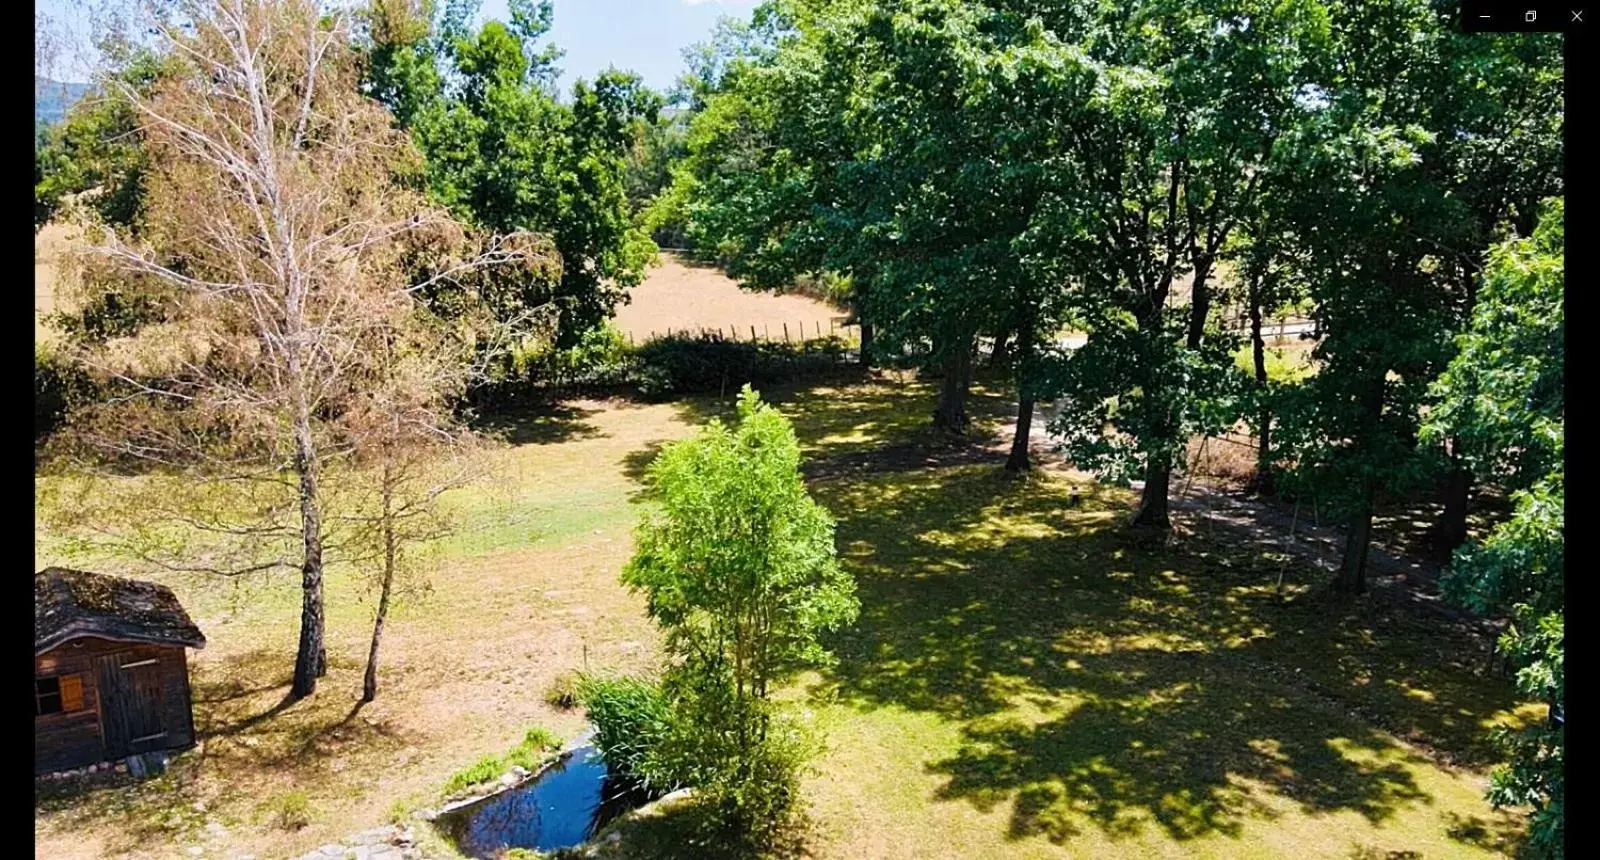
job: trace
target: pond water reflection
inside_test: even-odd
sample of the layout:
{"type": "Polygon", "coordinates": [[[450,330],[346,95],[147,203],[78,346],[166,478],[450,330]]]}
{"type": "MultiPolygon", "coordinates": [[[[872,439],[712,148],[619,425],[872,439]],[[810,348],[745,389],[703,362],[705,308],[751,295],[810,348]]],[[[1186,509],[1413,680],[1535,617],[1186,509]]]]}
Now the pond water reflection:
{"type": "Polygon", "coordinates": [[[612,819],[649,799],[609,772],[598,750],[589,745],[575,749],[534,779],[521,786],[440,816],[436,823],[453,841],[464,855],[487,860],[512,847],[546,851],[581,844],[612,819]]]}

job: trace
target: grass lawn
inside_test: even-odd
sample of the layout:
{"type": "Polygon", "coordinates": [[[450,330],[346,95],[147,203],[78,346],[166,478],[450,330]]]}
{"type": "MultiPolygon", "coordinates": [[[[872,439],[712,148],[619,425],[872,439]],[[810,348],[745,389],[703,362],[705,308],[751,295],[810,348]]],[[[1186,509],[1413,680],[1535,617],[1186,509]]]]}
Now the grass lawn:
{"type": "MultiPolygon", "coordinates": [[[[1316,344],[1312,341],[1295,338],[1266,338],[1263,358],[1268,379],[1278,382],[1289,383],[1300,381],[1313,374],[1316,368],[1311,353],[1316,344]]],[[[1252,347],[1247,343],[1235,353],[1235,364],[1242,370],[1253,377],[1254,371],[1254,360],[1252,347]]]]}
{"type": "Polygon", "coordinates": [[[1410,850],[1427,857],[1482,856],[1515,827],[1512,819],[1490,813],[1481,799],[1484,725],[1511,717],[1505,687],[1478,679],[1455,661],[1480,652],[1457,631],[1372,602],[1344,602],[1291,576],[1282,598],[1273,590],[1279,566],[1246,551],[1194,536],[1168,547],[1141,546],[1117,528],[1132,499],[1100,491],[1069,511],[1069,482],[1056,477],[1009,483],[988,467],[960,467],[817,487],[828,507],[849,514],[840,527],[841,547],[861,587],[862,621],[836,643],[841,664],[812,687],[833,748],[812,784],[824,856],[1015,857],[1081,856],[1348,857],[1410,850]]]}
{"type": "MultiPolygon", "coordinates": [[[[1456,629],[1374,600],[1338,601],[1291,567],[1278,594],[1279,563],[1246,548],[1186,534],[1165,547],[1139,544],[1116,527],[1132,499],[1119,491],[1095,490],[1069,508],[1069,476],[1003,480],[997,464],[862,470],[813,482],[813,492],[839,519],[839,550],[860,584],[861,622],[832,641],[840,662],[787,691],[826,734],[828,746],[806,784],[809,850],[817,857],[1493,857],[1520,827],[1483,802],[1486,724],[1518,718],[1512,690],[1467,668],[1483,648],[1456,629]]],[[[193,579],[170,579],[210,640],[192,666],[202,747],[180,758],[166,778],[37,802],[38,857],[209,856],[293,856],[434,799],[454,772],[513,747],[533,725],[569,738],[584,729],[581,714],[552,710],[542,695],[558,672],[582,666],[642,670],[654,662],[657,642],[639,601],[616,584],[641,503],[639,477],[655,450],[727,404],[701,400],[655,405],[581,402],[503,425],[494,483],[453,501],[469,529],[437,548],[432,594],[401,604],[386,635],[384,688],[375,704],[356,710],[372,599],[348,571],[329,572],[330,673],[314,698],[283,709],[297,630],[297,584],[285,575],[238,593],[193,579]],[[276,820],[297,790],[306,793],[310,823],[291,830],[276,820]]],[[[808,458],[848,458],[926,443],[931,386],[893,381],[772,393],[796,420],[808,458]]],[[[972,407],[980,422],[997,420],[1009,407],[998,392],[979,390],[972,407]]],[[[50,564],[61,535],[39,535],[37,564],[50,564]]]]}

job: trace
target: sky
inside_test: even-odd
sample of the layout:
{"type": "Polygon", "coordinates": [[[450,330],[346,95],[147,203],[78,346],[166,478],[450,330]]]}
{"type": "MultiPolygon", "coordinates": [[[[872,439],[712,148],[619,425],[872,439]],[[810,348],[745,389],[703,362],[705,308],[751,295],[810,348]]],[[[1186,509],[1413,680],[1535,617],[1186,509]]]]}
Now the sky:
{"type": "MultiPolygon", "coordinates": [[[[567,52],[558,65],[563,69],[562,90],[567,90],[578,77],[590,78],[610,65],[640,73],[647,85],[663,91],[672,85],[682,70],[681,49],[708,37],[717,19],[724,15],[746,18],[758,0],[556,0],[553,29],[548,38],[567,52]]],[[[36,10],[49,16],[77,42],[87,43],[89,14],[83,0],[36,0],[36,10]]],[[[64,51],[51,76],[63,80],[81,81],[87,79],[92,64],[83,51],[64,51]]],[[[509,19],[506,0],[485,0],[479,15],[481,19],[509,19]]]]}
{"type": "MultiPolygon", "coordinates": [[[[591,78],[609,66],[638,72],[650,87],[663,91],[672,85],[682,70],[681,49],[708,38],[718,18],[727,14],[745,19],[758,0],[556,0],[551,40],[567,54],[558,64],[563,70],[562,87],[566,91],[577,77],[591,78]]],[[[505,0],[485,0],[481,17],[508,19],[505,0]]]]}

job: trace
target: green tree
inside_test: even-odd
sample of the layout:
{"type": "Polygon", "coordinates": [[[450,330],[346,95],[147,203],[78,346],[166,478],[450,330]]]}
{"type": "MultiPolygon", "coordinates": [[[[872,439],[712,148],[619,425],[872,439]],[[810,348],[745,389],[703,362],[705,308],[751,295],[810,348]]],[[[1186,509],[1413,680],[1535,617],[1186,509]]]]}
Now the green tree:
{"type": "Polygon", "coordinates": [[[694,439],[669,445],[651,466],[650,477],[661,510],[640,523],[635,554],[622,573],[622,582],[646,595],[648,612],[665,633],[665,647],[672,660],[663,682],[674,709],[673,727],[656,752],[658,768],[674,774],[664,782],[686,782],[698,787],[731,841],[759,843],[771,837],[792,803],[798,763],[790,732],[777,716],[769,697],[774,685],[795,668],[823,663],[830,657],[818,642],[818,634],[852,623],[859,609],[852,578],[837,564],[832,517],[807,494],[799,474],[800,449],[788,421],[746,385],[739,396],[737,425],[730,427],[715,419],[694,439]]]}
{"type": "Polygon", "coordinates": [[[710,97],[724,89],[725,82],[736,65],[743,62],[760,62],[770,59],[775,48],[775,36],[783,19],[778,6],[772,3],[763,3],[753,12],[750,22],[725,15],[718,18],[710,38],[685,47],[681,53],[685,70],[679,77],[669,95],[673,103],[695,114],[704,109],[710,97]]]}
{"type": "Polygon", "coordinates": [[[148,160],[139,123],[132,104],[123,94],[125,86],[147,96],[162,75],[171,71],[155,54],[145,50],[132,55],[104,77],[98,91],[74,103],[65,121],[48,129],[35,144],[35,230],[56,216],[67,195],[84,195],[86,204],[102,222],[127,230],[138,229],[144,198],[145,175],[148,160]]]}
{"type": "Polygon", "coordinates": [[[876,275],[875,259],[861,251],[860,233],[840,214],[860,193],[847,167],[858,147],[844,116],[864,70],[862,59],[834,45],[836,28],[824,26],[832,3],[763,3],[754,17],[764,28],[761,51],[729,58],[717,76],[717,85],[689,125],[686,157],[674,172],[673,186],[658,201],[659,218],[683,223],[690,245],[715,259],[748,289],[782,290],[800,276],[830,273],[846,287],[841,296],[861,330],[861,362],[870,366],[878,349],[869,298],[876,275]]]}
{"type": "MultiPolygon", "coordinates": [[[[547,236],[562,264],[553,275],[490,285],[503,319],[518,318],[539,307],[555,311],[557,344],[567,346],[609,317],[630,286],[638,284],[656,249],[632,212],[625,181],[637,123],[654,123],[662,101],[633,74],[610,70],[574,86],[570,104],[559,103],[554,94],[555,65],[561,53],[552,46],[536,47],[552,25],[552,3],[515,0],[510,5],[510,22],[488,21],[475,34],[466,29],[477,3],[456,1],[440,11],[432,4],[392,0],[372,4],[367,11],[368,90],[387,105],[416,141],[427,160],[425,183],[431,197],[457,214],[494,233],[523,230],[547,236]]],[[[448,305],[448,297],[433,296],[438,305],[448,305]]]]}
{"type": "MultiPolygon", "coordinates": [[[[1418,447],[1417,434],[1429,387],[1453,354],[1451,338],[1471,300],[1470,284],[1491,228],[1532,205],[1516,187],[1526,181],[1547,194],[1559,187],[1558,161],[1543,154],[1531,161],[1489,142],[1507,122],[1502,110],[1490,108],[1496,93],[1540,93],[1508,79],[1525,78],[1520,59],[1558,63],[1540,34],[1514,34],[1481,41],[1459,39],[1447,10],[1422,0],[1393,0],[1339,6],[1331,72],[1306,95],[1313,114],[1283,144],[1293,186],[1286,210],[1304,257],[1317,326],[1323,336],[1314,353],[1320,367],[1283,412],[1283,441],[1293,449],[1300,484],[1350,523],[1337,584],[1342,590],[1364,590],[1373,511],[1378,497],[1423,486],[1447,468],[1439,446],[1418,447]]],[[[1543,105],[1534,111],[1537,146],[1560,152],[1548,129],[1560,127],[1559,99],[1552,116],[1543,105]]]]}
{"type": "MultiPolygon", "coordinates": [[[[878,4],[801,4],[788,7],[788,27],[772,52],[733,68],[696,120],[683,176],[691,185],[690,230],[702,248],[714,249],[732,274],[751,287],[777,288],[806,272],[837,272],[862,330],[864,361],[877,352],[943,370],[935,424],[956,433],[967,427],[965,400],[977,336],[998,325],[1027,326],[1019,342],[1033,347],[1058,319],[1064,282],[1046,265],[1023,264],[1038,249],[1025,238],[1043,201],[1060,196],[1069,172],[1040,160],[1042,126],[1027,126],[1014,108],[1026,85],[1016,85],[989,27],[1001,19],[992,9],[954,2],[923,2],[897,8],[878,4]]],[[[1025,441],[1033,403],[1024,394],[1018,436],[1025,441]]],[[[1011,465],[1026,469],[1026,444],[1011,465]]],[[[1032,373],[1031,359],[1018,362],[1019,374],[1032,373]]]]}
{"type": "Polygon", "coordinates": [[[1276,205],[1278,201],[1269,179],[1258,206],[1242,219],[1238,232],[1226,250],[1226,257],[1234,266],[1242,285],[1244,307],[1249,320],[1253,383],[1247,394],[1246,419],[1251,425],[1257,439],[1257,462],[1250,489],[1261,497],[1275,494],[1278,456],[1273,429],[1280,402],[1291,384],[1269,378],[1265,329],[1266,319],[1286,306],[1298,303],[1306,294],[1301,255],[1293,235],[1286,227],[1276,205]]]}
{"type": "MultiPolygon", "coordinates": [[[[1452,331],[1463,331],[1471,319],[1489,248],[1509,235],[1530,236],[1541,201],[1561,192],[1563,166],[1564,66],[1560,36],[1511,34],[1480,36],[1446,28],[1436,73],[1441,77],[1441,114],[1449,118],[1450,133],[1440,135],[1447,146],[1442,172],[1451,178],[1451,194],[1466,212],[1466,233],[1460,246],[1438,256],[1441,275],[1452,283],[1452,331]]],[[[1464,542],[1474,475],[1462,456],[1465,440],[1450,438],[1437,441],[1449,458],[1445,503],[1434,533],[1438,547],[1447,553],[1464,542]]]]}
{"type": "Polygon", "coordinates": [[[1089,338],[1055,373],[1052,387],[1067,404],[1052,429],[1062,436],[1073,460],[1114,480],[1144,479],[1136,525],[1167,528],[1169,483],[1193,434],[1220,432],[1238,417],[1242,386],[1231,360],[1234,343],[1215,326],[1212,274],[1235,229],[1257,207],[1263,181],[1281,167],[1274,158],[1278,140],[1305,118],[1294,96],[1315,68],[1330,24],[1321,2],[1255,2],[1251,0],[1155,0],[1098,10],[1081,49],[1106,65],[1107,87],[1098,110],[1066,135],[1085,166],[1081,200],[1060,212],[1059,243],[1083,286],[1074,307],[1089,338]],[[1180,280],[1189,279],[1188,306],[1179,305],[1180,280]]]}
{"type": "Polygon", "coordinates": [[[1513,491],[1514,514],[1479,543],[1460,547],[1442,583],[1447,597],[1480,613],[1510,617],[1497,646],[1514,661],[1519,690],[1551,707],[1551,720],[1519,731],[1502,731],[1498,737],[1512,763],[1493,774],[1490,796],[1496,805],[1532,805],[1531,843],[1543,854],[1560,858],[1563,850],[1564,728],[1564,236],[1562,200],[1558,197],[1548,204],[1531,237],[1508,240],[1491,251],[1468,330],[1457,340],[1458,352],[1433,388],[1439,403],[1429,416],[1425,439],[1459,439],[1461,456],[1474,474],[1499,482],[1513,491]]]}

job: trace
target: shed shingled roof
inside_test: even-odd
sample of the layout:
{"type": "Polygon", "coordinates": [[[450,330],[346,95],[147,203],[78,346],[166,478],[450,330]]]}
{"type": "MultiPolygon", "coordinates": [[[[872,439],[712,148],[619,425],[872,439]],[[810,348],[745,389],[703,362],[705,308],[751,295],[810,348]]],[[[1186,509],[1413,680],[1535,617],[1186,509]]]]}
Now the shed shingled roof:
{"type": "Polygon", "coordinates": [[[35,640],[36,656],[75,638],[88,637],[202,648],[206,639],[169,588],[155,583],[64,568],[52,567],[37,573],[35,579],[35,640]]]}

